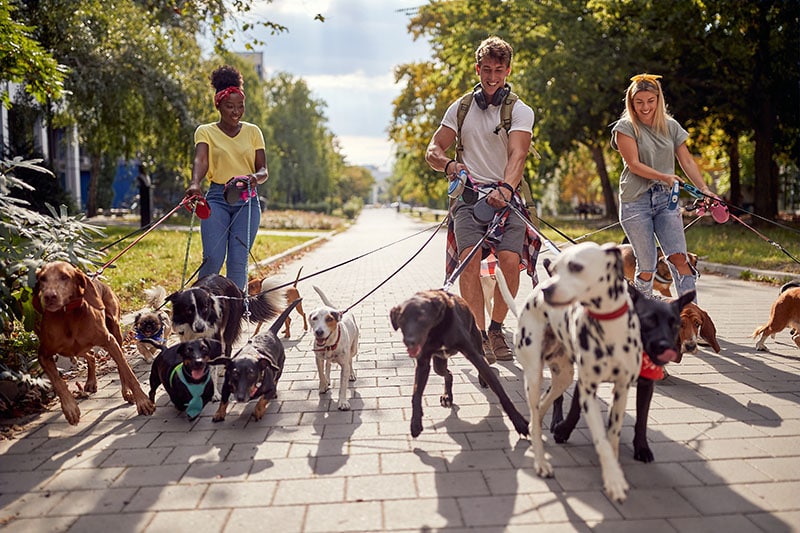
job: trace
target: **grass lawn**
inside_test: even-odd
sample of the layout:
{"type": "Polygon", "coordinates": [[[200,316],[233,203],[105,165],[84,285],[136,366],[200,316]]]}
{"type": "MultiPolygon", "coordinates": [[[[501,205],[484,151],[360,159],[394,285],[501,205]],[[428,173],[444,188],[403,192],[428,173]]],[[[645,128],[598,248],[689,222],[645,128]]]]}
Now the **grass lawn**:
{"type": "MultiPolygon", "coordinates": [[[[155,228],[121,256],[104,272],[105,280],[113,289],[120,299],[123,314],[145,306],[144,290],[159,285],[163,287],[170,293],[180,289],[182,282],[192,276],[201,263],[202,249],[200,236],[197,223],[192,234],[185,230],[155,228]]],[[[342,219],[315,214],[302,215],[297,212],[270,212],[270,220],[262,219],[262,229],[280,228],[280,235],[258,235],[251,251],[251,264],[279,254],[316,238],[306,232],[292,230],[311,230],[328,231],[345,226],[342,219]]],[[[135,231],[137,227],[128,225],[109,225],[104,228],[105,237],[98,239],[98,247],[107,246],[135,231]]],[[[106,249],[106,261],[111,260],[141,234],[137,233],[106,249]]],[[[263,274],[271,273],[268,268],[263,274]]],[[[171,217],[170,223],[176,223],[171,217]]]]}
{"type": "MultiPolygon", "coordinates": [[[[783,247],[792,257],[783,252],[779,247],[767,241],[732,218],[723,225],[715,223],[708,215],[685,230],[688,251],[696,253],[703,261],[744,267],[751,269],[781,271],[791,275],[800,275],[800,264],[791,257],[800,261],[800,227],[786,223],[780,223],[789,229],[764,221],[758,221],[756,225],[748,219],[739,217],[766,238],[783,247]]],[[[578,220],[574,217],[562,218],[545,217],[539,226],[545,236],[557,244],[568,241],[559,232],[576,241],[588,240],[602,244],[608,242],[621,243],[625,235],[619,224],[613,221],[596,218],[578,220]],[[547,223],[558,230],[551,229],[547,223]]],[[[412,215],[434,223],[436,217],[429,213],[416,213],[412,215]]],[[[684,226],[692,221],[695,217],[685,217],[684,226]]]]}

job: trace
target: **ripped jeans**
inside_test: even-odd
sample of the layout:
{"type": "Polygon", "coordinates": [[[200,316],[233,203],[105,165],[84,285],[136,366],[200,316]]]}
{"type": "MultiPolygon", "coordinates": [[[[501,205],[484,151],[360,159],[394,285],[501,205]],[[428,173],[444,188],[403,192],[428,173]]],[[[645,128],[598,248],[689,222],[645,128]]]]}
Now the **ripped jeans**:
{"type": "Polygon", "coordinates": [[[621,202],[619,218],[623,229],[634,251],[636,262],[635,286],[645,295],[651,296],[653,287],[653,279],[657,263],[656,237],[666,258],[674,254],[684,254],[691,270],[691,274],[680,274],[675,266],[667,260],[678,294],[681,295],[691,290],[695,290],[698,274],[688,261],[687,250],[680,209],[668,210],[670,191],[666,185],[656,184],[632,202],[621,202]],[[645,281],[638,275],[643,272],[652,273],[651,280],[645,281]]]}

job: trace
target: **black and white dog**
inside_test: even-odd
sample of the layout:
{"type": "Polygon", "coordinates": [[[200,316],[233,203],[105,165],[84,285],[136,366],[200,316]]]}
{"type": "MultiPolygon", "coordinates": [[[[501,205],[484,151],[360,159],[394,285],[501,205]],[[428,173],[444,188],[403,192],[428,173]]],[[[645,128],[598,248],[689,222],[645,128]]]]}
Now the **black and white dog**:
{"type": "Polygon", "coordinates": [[[523,367],[531,415],[530,426],[531,445],[534,453],[534,469],[541,477],[553,477],[553,468],[546,458],[542,440],[542,418],[554,401],[572,382],[574,362],[579,370],[577,383],[582,407],[600,462],[605,491],[611,499],[620,502],[625,501],[628,485],[618,459],[619,439],[629,390],[639,374],[642,357],[640,322],[627,289],[620,250],[615,246],[587,242],[568,247],[548,267],[551,277],[535,287],[522,310],[518,310],[499,269],[497,275],[498,286],[511,311],[519,319],[515,339],[516,357],[523,367]],[[614,388],[607,427],[603,422],[597,393],[601,382],[613,382],[614,388]],[[549,366],[552,376],[550,388],[539,398],[544,364],[549,366]]]}
{"type": "Polygon", "coordinates": [[[285,350],[277,334],[294,308],[301,303],[301,299],[295,299],[274,322],[266,333],[254,336],[231,358],[221,357],[215,362],[225,364],[225,378],[221,394],[221,402],[213,418],[213,423],[225,420],[230,395],[233,394],[237,402],[242,403],[255,399],[259,399],[253,412],[253,418],[257,421],[262,418],[270,400],[277,398],[277,384],[282,374],[285,360],[285,350]]]}
{"type": "Polygon", "coordinates": [[[169,295],[166,300],[172,304],[172,328],[183,342],[199,338],[212,338],[221,341],[225,357],[231,356],[233,346],[241,334],[243,317],[255,323],[270,319],[278,315],[285,302],[283,292],[264,290],[258,296],[250,297],[246,295],[228,278],[218,275],[209,275],[200,279],[189,288],[169,295]],[[244,317],[246,308],[249,312],[249,317],[244,317]]]}

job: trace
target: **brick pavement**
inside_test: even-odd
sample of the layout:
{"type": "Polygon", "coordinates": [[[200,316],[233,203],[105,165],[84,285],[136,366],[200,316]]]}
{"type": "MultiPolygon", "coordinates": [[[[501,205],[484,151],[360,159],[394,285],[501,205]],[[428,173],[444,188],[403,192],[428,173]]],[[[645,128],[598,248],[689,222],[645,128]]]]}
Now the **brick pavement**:
{"type": "MultiPolygon", "coordinates": [[[[267,531],[624,531],[800,531],[800,353],[785,330],[769,343],[772,353],[755,353],[749,334],[768,317],[776,287],[704,274],[699,281],[700,303],[715,319],[723,352],[703,351],[669,367],[671,377],[657,385],[650,416],[649,438],[657,461],[644,465],[633,460],[631,444],[636,395],[631,393],[619,456],[631,489],[624,505],[613,504],[603,493],[597,458],[583,422],[567,444],[545,443],[555,467],[555,478],[542,480],[533,473],[529,441],[517,437],[492,393],[479,389],[475,371],[459,356],[451,360],[456,408],[446,410],[438,405],[442,379],[432,374],[425,395],[424,433],[413,440],[408,431],[414,367],[388,320],[389,309],[419,289],[442,286],[444,241],[442,232],[406,268],[352,310],[361,326],[362,337],[350,412],[338,412],[331,394],[319,397],[310,334],[302,335],[296,320],[278,396],[259,423],[248,419],[254,405],[233,405],[224,423],[212,424],[213,404],[192,424],[171,407],[162,388],[155,416],[143,418],[121,399],[115,373],[102,377],[97,394],[80,402],[83,417],[77,428],[67,425],[58,407],[31,423],[17,439],[0,442],[0,529],[11,532],[62,531],[267,531]]],[[[293,279],[300,265],[307,276],[427,227],[391,210],[366,209],[356,225],[285,267],[285,279],[293,279]]],[[[430,233],[425,232],[299,284],[307,312],[320,302],[311,284],[321,286],[332,300],[344,308],[361,298],[416,252],[430,233]]],[[[527,416],[519,368],[510,362],[495,365],[511,398],[527,416]]],[[[150,369],[137,357],[134,367],[145,388],[150,369]]],[[[529,292],[524,280],[519,301],[529,292]]],[[[509,335],[516,324],[508,319],[509,335]]]]}

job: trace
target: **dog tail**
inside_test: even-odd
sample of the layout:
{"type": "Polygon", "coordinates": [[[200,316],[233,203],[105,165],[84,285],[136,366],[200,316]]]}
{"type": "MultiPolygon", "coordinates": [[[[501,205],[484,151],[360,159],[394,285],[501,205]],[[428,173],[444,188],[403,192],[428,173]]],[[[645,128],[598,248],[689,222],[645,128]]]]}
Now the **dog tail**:
{"type": "Polygon", "coordinates": [[[768,323],[766,324],[761,326],[756,329],[751,336],[753,338],[758,337],[764,334],[771,329],[769,328],[770,324],[768,323]]]}
{"type": "Polygon", "coordinates": [[[153,309],[157,309],[163,306],[166,300],[166,289],[161,286],[156,286],[149,289],[145,289],[144,292],[147,304],[153,309]]]}
{"type": "Polygon", "coordinates": [[[292,286],[295,288],[297,287],[297,284],[300,278],[300,277],[303,267],[301,266],[298,271],[294,282],[292,286]]]}
{"type": "Polygon", "coordinates": [[[332,303],[330,301],[318,286],[314,285],[313,287],[314,289],[320,297],[323,303],[327,306],[336,309],[338,308],[332,303]]]}
{"type": "Polygon", "coordinates": [[[249,321],[253,323],[259,323],[276,317],[285,303],[285,292],[274,290],[278,283],[270,280],[263,283],[261,292],[257,295],[253,296],[245,296],[250,312],[249,321]]]}
{"type": "Polygon", "coordinates": [[[509,309],[515,317],[519,316],[514,299],[511,294],[509,290],[501,269],[497,268],[495,271],[496,279],[498,287],[500,290],[501,294],[509,309]]]}
{"type": "Polygon", "coordinates": [[[274,322],[270,328],[270,331],[276,336],[282,327],[286,319],[294,308],[302,302],[302,298],[298,298],[289,304],[289,305],[278,317],[274,322]]]}

